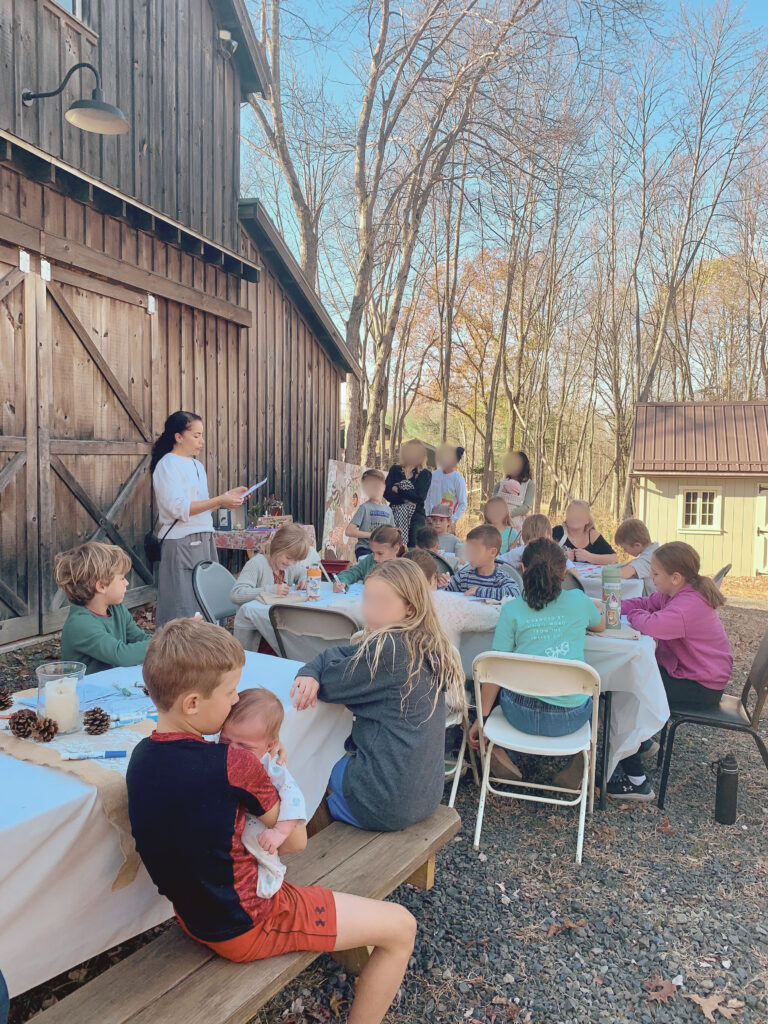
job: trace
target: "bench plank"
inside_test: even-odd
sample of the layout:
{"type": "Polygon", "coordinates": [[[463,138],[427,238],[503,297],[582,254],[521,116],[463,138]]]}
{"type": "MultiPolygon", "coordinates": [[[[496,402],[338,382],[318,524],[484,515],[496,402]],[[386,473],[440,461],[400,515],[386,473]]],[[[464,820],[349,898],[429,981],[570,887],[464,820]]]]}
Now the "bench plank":
{"type": "MultiPolygon", "coordinates": [[[[130,1019],[131,1024],[210,1024],[243,1024],[319,954],[297,953],[243,965],[216,958],[205,963],[191,976],[130,1019]]],[[[442,805],[432,817],[401,832],[366,834],[373,838],[352,857],[346,857],[316,881],[327,888],[378,899],[388,895],[458,831],[461,823],[456,811],[442,805]]],[[[357,830],[337,823],[318,835],[318,840],[334,829],[340,843],[346,843],[357,830]]]]}
{"type": "MultiPolygon", "coordinates": [[[[218,957],[174,927],[37,1017],[41,1024],[178,1024],[242,1024],[318,956],[313,951],[289,954],[246,965],[233,964],[218,957]]],[[[296,885],[316,884],[374,898],[386,896],[411,875],[459,830],[461,821],[454,809],[441,806],[433,817],[400,833],[370,833],[336,822],[315,835],[306,850],[286,857],[288,879],[296,885]]]]}

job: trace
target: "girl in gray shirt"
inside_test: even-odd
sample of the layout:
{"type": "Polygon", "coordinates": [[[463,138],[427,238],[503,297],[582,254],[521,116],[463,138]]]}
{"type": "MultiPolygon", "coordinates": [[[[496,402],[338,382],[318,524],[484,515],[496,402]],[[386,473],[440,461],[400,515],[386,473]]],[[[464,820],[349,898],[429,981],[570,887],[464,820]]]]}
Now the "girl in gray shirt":
{"type": "Polygon", "coordinates": [[[398,558],[378,565],[366,578],[363,602],[365,626],[360,643],[326,650],[302,668],[291,690],[298,711],[315,704],[318,698],[324,702],[345,704],[355,716],[345,755],[332,770],[328,805],[333,817],[364,829],[388,831],[401,830],[433,814],[443,795],[446,697],[452,707],[464,706],[464,675],[458,653],[438,623],[425,575],[415,563],[398,558]]]}

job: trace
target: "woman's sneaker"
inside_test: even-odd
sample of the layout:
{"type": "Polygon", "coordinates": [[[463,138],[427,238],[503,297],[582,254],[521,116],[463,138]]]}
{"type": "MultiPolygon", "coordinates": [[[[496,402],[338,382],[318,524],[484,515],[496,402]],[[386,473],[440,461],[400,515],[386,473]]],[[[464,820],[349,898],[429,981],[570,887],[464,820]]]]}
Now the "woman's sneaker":
{"type": "Polygon", "coordinates": [[[622,773],[619,777],[614,776],[607,784],[606,793],[609,798],[623,800],[633,800],[639,802],[649,802],[655,798],[655,793],[647,778],[639,785],[635,785],[622,773]]]}

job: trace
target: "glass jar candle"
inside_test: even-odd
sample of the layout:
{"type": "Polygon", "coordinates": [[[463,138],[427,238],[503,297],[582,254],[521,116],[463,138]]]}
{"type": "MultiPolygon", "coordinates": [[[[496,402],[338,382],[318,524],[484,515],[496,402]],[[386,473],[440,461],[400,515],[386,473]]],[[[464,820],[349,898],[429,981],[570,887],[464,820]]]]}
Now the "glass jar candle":
{"type": "Polygon", "coordinates": [[[38,683],[38,715],[52,718],[57,724],[60,735],[78,731],[82,726],[81,703],[86,665],[78,662],[50,662],[37,667],[36,672],[38,683]]]}

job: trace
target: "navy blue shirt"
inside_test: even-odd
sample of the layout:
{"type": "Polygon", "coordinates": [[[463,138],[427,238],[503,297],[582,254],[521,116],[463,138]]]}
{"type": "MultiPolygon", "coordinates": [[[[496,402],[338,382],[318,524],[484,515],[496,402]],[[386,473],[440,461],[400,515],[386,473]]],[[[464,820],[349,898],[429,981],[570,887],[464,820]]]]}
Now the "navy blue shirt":
{"type": "Polygon", "coordinates": [[[273,900],[259,898],[256,893],[258,865],[241,841],[246,811],[261,817],[278,801],[278,794],[259,759],[249,751],[207,741],[187,733],[154,733],[135,747],[128,767],[127,778],[130,823],[138,852],[159,892],[168,898],[188,931],[201,940],[218,943],[244,934],[268,915],[273,900]]]}

